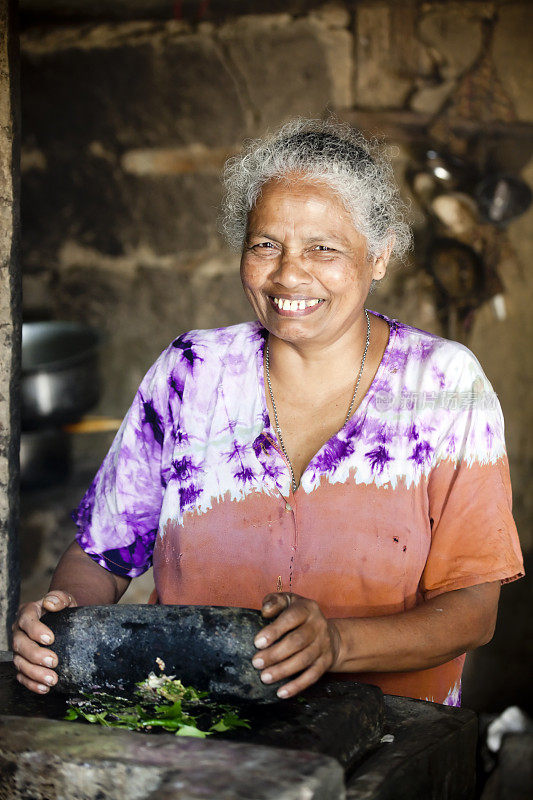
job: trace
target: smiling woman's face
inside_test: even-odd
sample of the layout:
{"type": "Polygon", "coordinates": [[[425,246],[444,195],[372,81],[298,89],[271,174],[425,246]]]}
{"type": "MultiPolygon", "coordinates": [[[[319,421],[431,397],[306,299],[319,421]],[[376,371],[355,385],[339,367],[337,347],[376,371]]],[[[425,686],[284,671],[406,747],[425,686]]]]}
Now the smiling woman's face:
{"type": "Polygon", "coordinates": [[[245,292],[258,318],[267,330],[279,338],[295,344],[328,345],[348,334],[361,316],[372,279],[380,279],[385,274],[386,258],[368,259],[366,239],[356,229],[349,214],[339,198],[329,187],[300,178],[289,181],[271,180],[263,186],[262,193],[248,219],[247,236],[241,262],[241,276],[245,292]]]}

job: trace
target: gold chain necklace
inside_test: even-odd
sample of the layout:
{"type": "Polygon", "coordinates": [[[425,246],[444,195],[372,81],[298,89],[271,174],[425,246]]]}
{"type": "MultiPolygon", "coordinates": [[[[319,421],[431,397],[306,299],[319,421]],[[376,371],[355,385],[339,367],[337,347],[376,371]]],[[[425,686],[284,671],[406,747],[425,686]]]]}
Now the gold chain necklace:
{"type": "MultiPolygon", "coordinates": [[[[265,362],[267,382],[271,401],[274,413],[275,425],[276,433],[283,453],[287,461],[290,470],[292,483],[293,493],[297,488],[294,471],[283,441],[282,431],[279,423],[276,404],[274,398],[270,377],[269,362],[269,344],[267,339],[265,354],[265,362]]],[[[370,341],[370,320],[368,312],[365,308],[364,311],[367,322],[367,326],[366,341],[360,367],[356,381],[354,390],[343,425],[343,428],[350,416],[355,400],[362,375],[369,345],[370,341]]]]}

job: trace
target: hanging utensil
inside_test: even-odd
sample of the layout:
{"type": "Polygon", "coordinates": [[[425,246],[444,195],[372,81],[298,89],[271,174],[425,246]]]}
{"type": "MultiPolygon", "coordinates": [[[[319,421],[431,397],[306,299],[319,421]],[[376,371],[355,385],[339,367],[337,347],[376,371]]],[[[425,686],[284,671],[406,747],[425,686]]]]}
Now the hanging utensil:
{"type": "Polygon", "coordinates": [[[485,220],[494,224],[503,225],[525,213],[531,204],[532,198],[532,191],[526,182],[515,176],[503,174],[494,174],[486,177],[476,186],[475,195],[480,213],[485,220]]]}

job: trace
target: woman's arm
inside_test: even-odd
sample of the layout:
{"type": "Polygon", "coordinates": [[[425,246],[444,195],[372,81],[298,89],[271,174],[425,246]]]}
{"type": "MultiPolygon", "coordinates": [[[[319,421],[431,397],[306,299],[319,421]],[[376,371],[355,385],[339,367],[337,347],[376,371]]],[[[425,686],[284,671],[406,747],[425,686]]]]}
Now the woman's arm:
{"type": "Polygon", "coordinates": [[[434,667],[490,641],[494,631],[501,582],[497,581],[444,593],[408,611],[386,616],[366,618],[325,619],[317,603],[309,599],[283,593],[266,596],[263,602],[263,617],[276,619],[262,630],[254,642],[259,650],[252,662],[261,672],[261,679],[267,683],[285,679],[302,672],[296,679],[284,685],[277,694],[282,697],[293,696],[319,679],[324,672],[390,672],[420,670],[434,667]]]}
{"type": "Polygon", "coordinates": [[[337,619],[331,621],[339,633],[339,650],[334,671],[343,672],[370,672],[407,671],[425,669],[437,666],[489,642],[494,633],[501,582],[497,581],[444,593],[408,611],[394,615],[356,620],[337,619]]]}
{"type": "Polygon", "coordinates": [[[40,694],[46,693],[58,681],[54,670],[58,662],[56,654],[46,646],[51,645],[54,639],[52,631],[40,621],[42,614],[80,605],[91,605],[116,603],[124,593],[131,580],[114,574],[100,566],[83,551],[77,543],[73,542],[61,558],[53,575],[49,591],[41,600],[27,603],[21,606],[13,628],[13,640],[14,664],[17,670],[17,679],[29,689],[40,694]]]}
{"type": "Polygon", "coordinates": [[[98,564],[74,541],[67,549],[61,558],[54,572],[51,582],[49,591],[56,590],[62,590],[75,597],[78,605],[116,604],[128,587],[130,579],[115,574],[105,569],[98,564]]]}

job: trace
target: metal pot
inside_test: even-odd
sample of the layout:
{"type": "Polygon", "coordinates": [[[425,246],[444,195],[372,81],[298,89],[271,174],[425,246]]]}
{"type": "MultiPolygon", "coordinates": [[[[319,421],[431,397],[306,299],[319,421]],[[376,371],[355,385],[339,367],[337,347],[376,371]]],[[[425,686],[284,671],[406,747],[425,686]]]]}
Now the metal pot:
{"type": "Polygon", "coordinates": [[[31,430],[45,426],[63,424],[77,420],[98,402],[100,391],[98,371],[98,351],[101,339],[99,334],[91,328],[77,323],[46,321],[23,324],[22,348],[21,414],[23,430],[31,430]]]}

